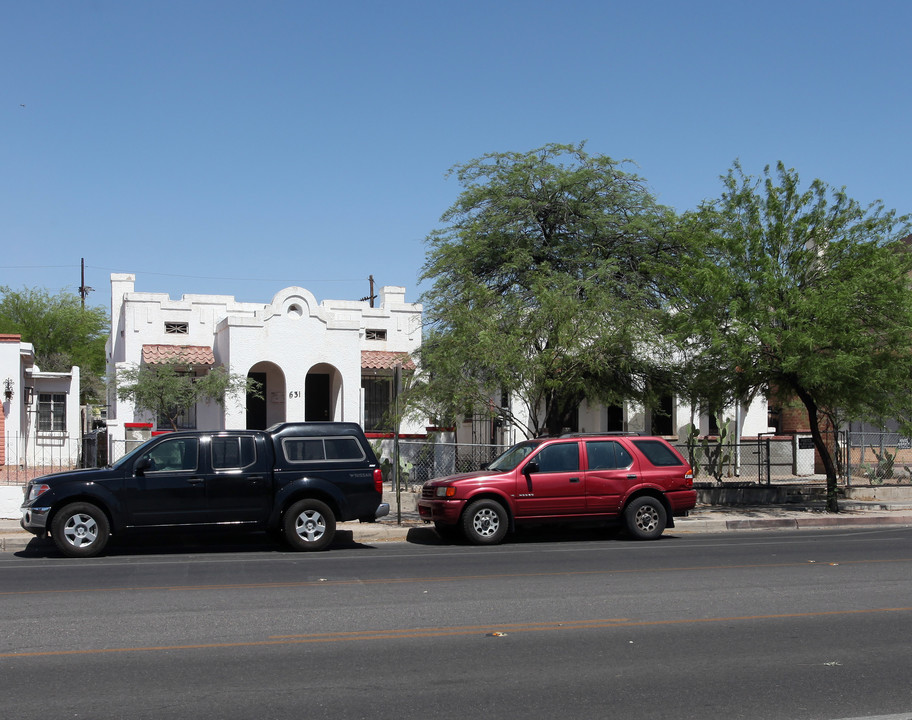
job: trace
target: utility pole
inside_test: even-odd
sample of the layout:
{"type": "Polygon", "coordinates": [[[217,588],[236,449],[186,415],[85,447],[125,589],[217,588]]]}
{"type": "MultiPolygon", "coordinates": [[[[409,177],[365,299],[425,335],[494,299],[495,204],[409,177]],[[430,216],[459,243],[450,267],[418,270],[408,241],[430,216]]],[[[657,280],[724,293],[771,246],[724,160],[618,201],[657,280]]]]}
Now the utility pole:
{"type": "Polygon", "coordinates": [[[78,289],[78,291],[81,297],[82,307],[83,311],[85,308],[85,303],[86,297],[89,292],[94,290],[94,288],[85,285],[84,258],[81,258],[81,283],[78,289]]]}
{"type": "Polygon", "coordinates": [[[370,301],[370,307],[373,308],[374,306],[374,302],[377,296],[374,293],[374,280],[373,275],[370,275],[368,279],[370,284],[370,294],[367,296],[361,298],[360,301],[370,301]]]}

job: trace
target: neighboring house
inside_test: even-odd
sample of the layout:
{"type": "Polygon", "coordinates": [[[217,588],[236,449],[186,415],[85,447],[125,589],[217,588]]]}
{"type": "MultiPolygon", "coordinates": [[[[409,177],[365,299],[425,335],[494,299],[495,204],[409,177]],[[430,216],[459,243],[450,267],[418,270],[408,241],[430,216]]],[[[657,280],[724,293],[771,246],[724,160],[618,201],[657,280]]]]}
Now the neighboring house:
{"type": "MultiPolygon", "coordinates": [[[[684,400],[669,395],[659,399],[658,407],[652,409],[629,403],[623,406],[609,406],[583,401],[578,409],[575,424],[566,431],[589,433],[618,432],[638,432],[663,436],[671,440],[686,440],[691,423],[698,428],[701,436],[713,436],[719,433],[714,414],[705,409],[693,407],[684,400]]],[[[491,398],[491,411],[468,417],[456,428],[458,441],[509,445],[525,438],[516,426],[495,418],[497,407],[505,408],[519,423],[527,423],[527,410],[505,396],[497,400],[491,398]]],[[[723,422],[730,422],[729,429],[732,435],[742,439],[753,438],[770,432],[767,399],[759,394],[752,401],[723,408],[720,414],[723,422]]]]}
{"type": "MultiPolygon", "coordinates": [[[[380,289],[378,308],[367,301],[326,300],[319,304],[308,290],[294,286],[279,291],[269,303],[239,302],[229,295],[184,295],[177,301],[163,293],[136,292],[134,274],[112,274],[111,333],[107,347],[109,377],[127,365],[152,364],[178,357],[187,362],[187,371],[200,374],[219,364],[233,374],[252,378],[260,383],[263,397],[228,397],[224,405],[206,402],[185,410],[180,425],[190,428],[209,429],[265,428],[277,422],[315,420],[354,421],[369,430],[382,429],[393,399],[396,368],[411,369],[410,353],[421,347],[421,305],[405,302],[405,288],[390,286],[380,289]]],[[[157,419],[135,411],[131,403],[119,400],[113,383],[109,390],[108,428],[115,445],[140,431],[169,427],[157,419]]],[[[423,432],[423,427],[403,428],[403,432],[423,432]]]]}
{"type": "Polygon", "coordinates": [[[33,467],[71,467],[77,465],[80,449],[80,374],[78,366],[67,372],[43,372],[36,366],[33,346],[16,334],[0,334],[0,396],[3,408],[0,423],[0,466],[33,467]]]}

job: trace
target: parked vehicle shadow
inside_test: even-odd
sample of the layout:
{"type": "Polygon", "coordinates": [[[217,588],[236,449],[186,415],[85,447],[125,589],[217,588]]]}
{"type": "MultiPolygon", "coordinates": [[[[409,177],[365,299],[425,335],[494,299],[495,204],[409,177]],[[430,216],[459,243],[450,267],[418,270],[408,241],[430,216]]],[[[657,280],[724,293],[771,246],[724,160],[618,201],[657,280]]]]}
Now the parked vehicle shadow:
{"type": "MultiPolygon", "coordinates": [[[[134,532],[124,536],[114,537],[99,557],[114,557],[196,554],[260,553],[266,552],[301,555],[314,554],[295,551],[280,537],[266,532],[235,532],[220,530],[204,530],[193,532],[183,531],[147,533],[134,532]]],[[[64,558],[52,540],[34,537],[22,550],[13,553],[15,557],[30,558],[64,558]]],[[[324,552],[330,552],[335,549],[370,548],[373,546],[354,541],[352,531],[338,530],[332,543],[324,552]]]]}
{"type": "MultiPolygon", "coordinates": [[[[502,544],[571,543],[575,542],[612,541],[639,543],[643,542],[632,537],[619,525],[576,525],[572,524],[561,525],[524,526],[507,535],[502,544]]],[[[441,537],[432,526],[409,529],[406,539],[408,543],[420,545],[439,546],[443,545],[462,546],[473,546],[459,534],[445,538],[441,537]]],[[[676,539],[672,529],[659,539],[664,540],[676,539]]]]}

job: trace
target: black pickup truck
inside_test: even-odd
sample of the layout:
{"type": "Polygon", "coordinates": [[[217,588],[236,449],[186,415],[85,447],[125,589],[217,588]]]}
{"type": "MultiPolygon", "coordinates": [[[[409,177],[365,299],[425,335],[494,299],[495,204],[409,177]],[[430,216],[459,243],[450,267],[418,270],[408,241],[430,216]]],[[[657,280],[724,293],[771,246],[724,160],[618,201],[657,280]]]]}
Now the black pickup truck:
{"type": "Polygon", "coordinates": [[[49,534],[62,553],[72,557],[92,557],[102,552],[111,537],[131,530],[185,526],[225,526],[280,532],[292,547],[299,550],[322,550],[332,542],[337,521],[358,520],[370,522],[389,513],[389,505],[382,502],[382,479],[379,464],[359,425],[354,423],[308,422],[278,424],[264,431],[243,430],[173,432],[154,437],[108,467],[59,473],[34,479],[26,485],[21,524],[24,529],[43,538],[49,534]]]}

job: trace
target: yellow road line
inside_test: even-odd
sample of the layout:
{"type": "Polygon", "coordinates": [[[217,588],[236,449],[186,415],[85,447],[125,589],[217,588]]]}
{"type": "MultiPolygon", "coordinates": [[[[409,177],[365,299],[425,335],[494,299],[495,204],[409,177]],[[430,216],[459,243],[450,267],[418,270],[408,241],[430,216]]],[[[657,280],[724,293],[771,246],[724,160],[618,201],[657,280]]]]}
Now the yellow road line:
{"type": "Polygon", "coordinates": [[[621,628],[708,623],[756,621],[869,614],[912,612],[912,607],[851,610],[738,616],[711,618],[688,618],[664,620],[632,620],[623,618],[463,626],[444,628],[418,628],[360,631],[292,636],[273,636],[267,639],[258,641],[115,648],[44,651],[0,654],[0,659],[79,655],[99,655],[115,653],[174,651],[235,648],[380,640],[464,636],[495,633],[504,634],[567,630],[610,628],[621,628]]]}

